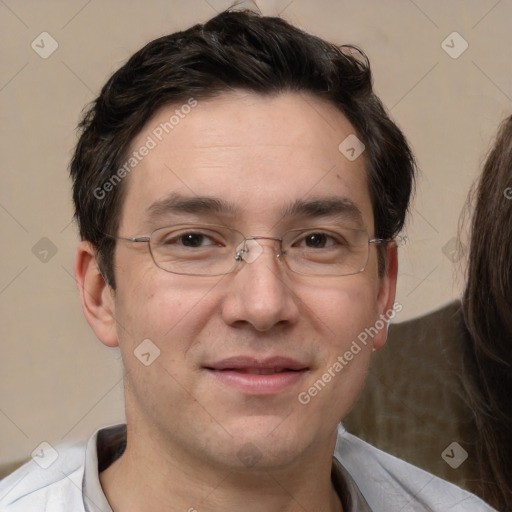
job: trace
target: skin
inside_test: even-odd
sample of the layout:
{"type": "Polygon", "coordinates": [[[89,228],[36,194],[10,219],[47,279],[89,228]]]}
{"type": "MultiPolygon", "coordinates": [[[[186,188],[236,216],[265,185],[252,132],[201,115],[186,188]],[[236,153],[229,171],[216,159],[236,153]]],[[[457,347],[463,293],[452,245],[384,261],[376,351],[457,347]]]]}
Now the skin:
{"type": "MultiPolygon", "coordinates": [[[[116,292],[106,285],[97,268],[94,248],[85,240],[78,245],[75,269],[85,316],[99,339],[110,348],[119,346],[125,369],[125,392],[128,439],[125,454],[99,476],[106,495],[116,511],[146,510],[249,511],[341,511],[341,505],[330,479],[337,425],[349,411],[363,387],[373,349],[382,348],[387,334],[384,328],[305,406],[297,400],[298,393],[308,389],[347,350],[357,335],[393,306],[397,272],[396,247],[387,249],[388,268],[383,276],[377,274],[377,250],[372,246],[365,271],[345,277],[311,277],[292,273],[276,256],[272,241],[261,241],[264,251],[253,263],[244,263],[232,274],[215,277],[196,277],[171,274],[158,268],[152,261],[146,243],[117,242],[115,257],[116,292]],[[309,369],[297,384],[270,396],[251,396],[217,381],[202,368],[208,362],[242,354],[262,358],[279,355],[304,361],[309,369]],[[132,353],[148,337],[162,352],[150,366],[144,366],[132,353]],[[256,464],[248,468],[236,454],[247,445],[258,455],[256,464]]],[[[174,223],[175,214],[148,219],[147,206],[173,192],[189,197],[202,196],[221,198],[235,205],[238,214],[222,213],[181,215],[188,222],[222,223],[249,235],[279,236],[288,229],[321,224],[330,219],[303,216],[283,217],[283,208],[296,200],[341,197],[350,199],[361,212],[362,221],[372,239],[374,222],[363,155],[351,162],[338,149],[340,142],[355,131],[345,117],[333,106],[311,95],[290,93],[269,97],[238,91],[200,102],[138,165],[126,180],[118,236],[129,237],[148,235],[153,229],[174,223]]],[[[132,144],[139,148],[159,123],[168,120],[175,110],[175,104],[158,112],[132,144]]]]}

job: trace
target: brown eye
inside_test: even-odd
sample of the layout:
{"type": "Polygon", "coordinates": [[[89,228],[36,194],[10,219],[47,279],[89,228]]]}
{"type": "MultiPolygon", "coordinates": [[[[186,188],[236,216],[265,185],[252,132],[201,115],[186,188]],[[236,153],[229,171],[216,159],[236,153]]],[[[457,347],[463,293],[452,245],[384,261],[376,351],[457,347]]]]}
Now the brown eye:
{"type": "Polygon", "coordinates": [[[304,240],[305,244],[307,247],[316,248],[323,248],[328,242],[328,238],[325,234],[321,233],[314,233],[316,234],[311,234],[306,236],[304,240]]]}
{"type": "Polygon", "coordinates": [[[333,248],[345,245],[345,241],[339,237],[329,233],[320,231],[318,232],[311,232],[303,235],[296,239],[296,242],[291,246],[295,247],[313,249],[322,249],[333,248]]]}
{"type": "Polygon", "coordinates": [[[158,240],[159,245],[164,246],[169,249],[190,248],[204,248],[218,246],[216,247],[223,245],[216,241],[220,238],[213,233],[208,233],[208,234],[198,231],[193,231],[181,230],[179,231],[175,231],[163,234],[160,240],[158,240]]]}
{"type": "Polygon", "coordinates": [[[197,233],[190,233],[180,236],[179,240],[180,240],[182,245],[188,247],[199,247],[203,245],[203,243],[207,237],[201,234],[197,233]]]}

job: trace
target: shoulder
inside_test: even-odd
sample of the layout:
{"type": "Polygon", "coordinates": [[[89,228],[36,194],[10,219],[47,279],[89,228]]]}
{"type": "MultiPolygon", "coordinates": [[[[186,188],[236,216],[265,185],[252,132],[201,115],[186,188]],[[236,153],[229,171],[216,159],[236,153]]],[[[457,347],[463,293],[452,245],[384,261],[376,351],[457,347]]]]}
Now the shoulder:
{"type": "Polygon", "coordinates": [[[82,484],[85,456],[85,445],[77,445],[58,446],[58,448],[45,456],[57,457],[55,461],[48,466],[44,464],[39,465],[32,459],[7,477],[0,481],[0,512],[36,512],[47,510],[54,512],[80,512],[84,511],[82,495],[82,484]]]}
{"type": "Polygon", "coordinates": [[[363,495],[373,510],[378,510],[382,512],[395,512],[399,510],[411,510],[429,512],[491,512],[495,510],[476,496],[446,481],[391,455],[381,451],[347,432],[341,425],[338,434],[335,456],[352,477],[363,495]]]}

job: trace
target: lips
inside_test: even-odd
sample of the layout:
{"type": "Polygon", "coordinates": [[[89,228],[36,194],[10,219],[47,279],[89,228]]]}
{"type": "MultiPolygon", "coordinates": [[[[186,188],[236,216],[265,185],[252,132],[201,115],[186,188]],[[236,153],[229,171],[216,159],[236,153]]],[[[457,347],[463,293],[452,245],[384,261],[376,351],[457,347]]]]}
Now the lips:
{"type": "Polygon", "coordinates": [[[238,356],[215,362],[205,366],[206,368],[219,371],[229,370],[236,371],[243,373],[266,374],[276,373],[286,371],[299,371],[307,369],[307,365],[303,364],[296,360],[284,357],[274,357],[261,360],[252,357],[238,356]]]}
{"type": "Polygon", "coordinates": [[[282,391],[298,382],[309,369],[307,365],[296,360],[284,357],[275,357],[264,359],[259,359],[251,357],[237,356],[214,362],[204,366],[205,370],[218,381],[246,394],[259,395],[271,395],[282,391]]]}
{"type": "Polygon", "coordinates": [[[240,373],[254,374],[263,375],[269,375],[277,373],[281,373],[287,371],[299,371],[286,368],[254,368],[248,367],[250,368],[227,369],[217,371],[236,371],[240,373]]]}

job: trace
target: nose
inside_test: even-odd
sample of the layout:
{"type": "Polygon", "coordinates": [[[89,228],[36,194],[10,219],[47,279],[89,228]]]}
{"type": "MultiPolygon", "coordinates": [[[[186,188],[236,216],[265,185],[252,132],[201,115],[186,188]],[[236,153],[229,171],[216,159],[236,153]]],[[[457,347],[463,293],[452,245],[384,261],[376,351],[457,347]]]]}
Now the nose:
{"type": "Polygon", "coordinates": [[[247,325],[260,332],[268,331],[277,326],[295,323],[299,317],[299,301],[293,290],[293,285],[290,281],[285,263],[279,260],[279,239],[265,239],[261,237],[252,237],[246,240],[245,252],[239,254],[244,260],[236,272],[229,274],[227,295],[222,305],[222,316],[228,325],[236,327],[247,325]]]}

